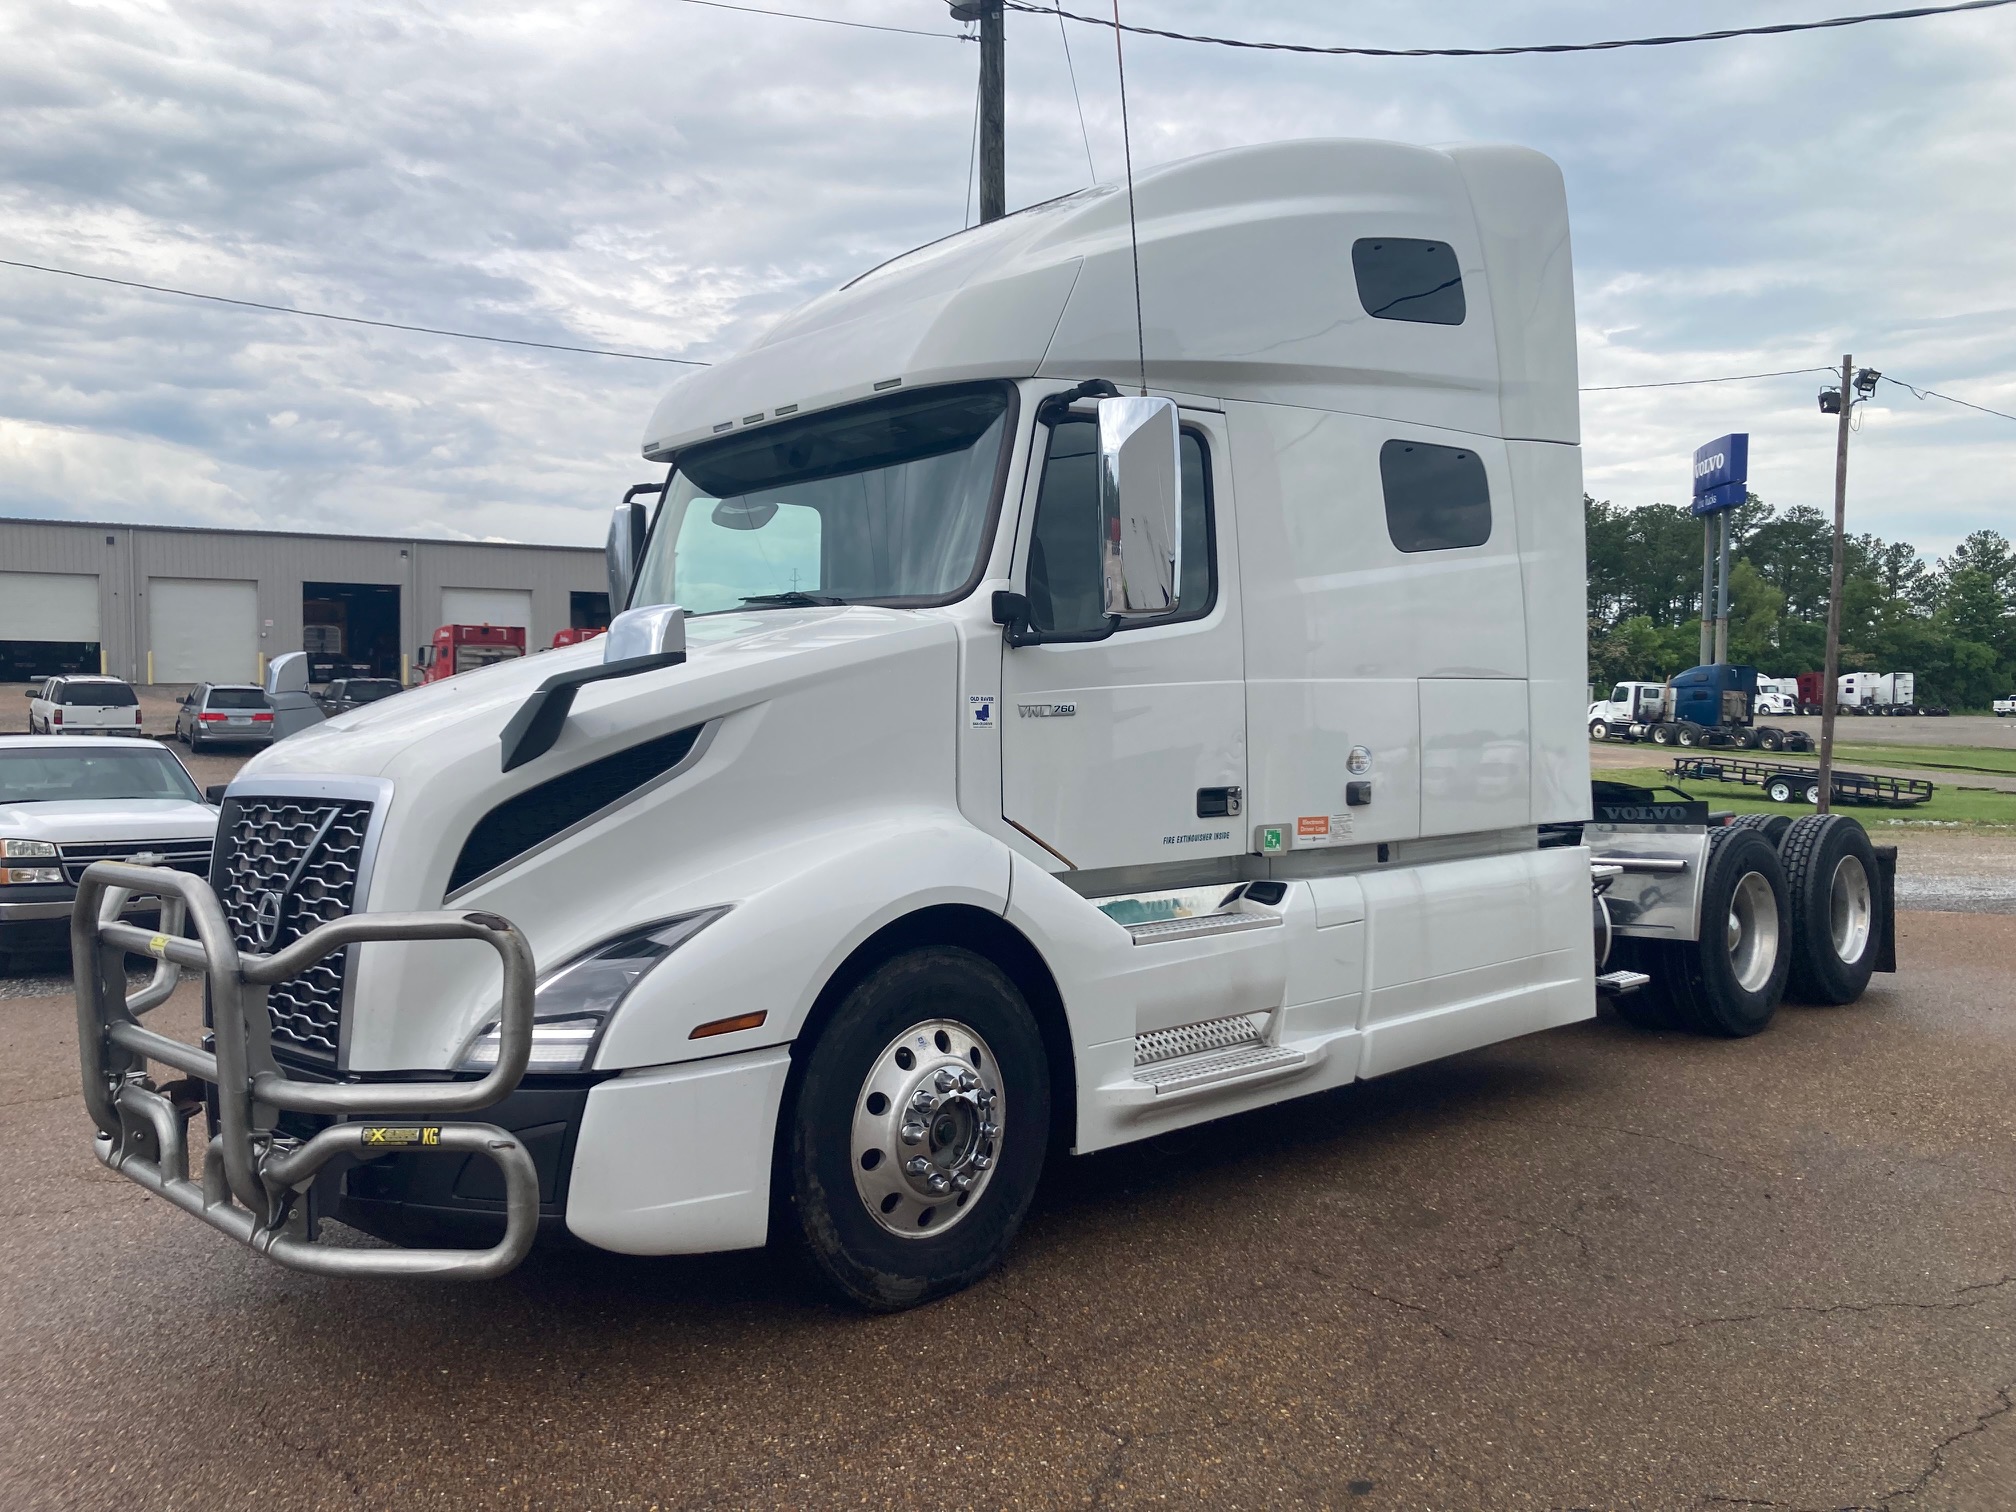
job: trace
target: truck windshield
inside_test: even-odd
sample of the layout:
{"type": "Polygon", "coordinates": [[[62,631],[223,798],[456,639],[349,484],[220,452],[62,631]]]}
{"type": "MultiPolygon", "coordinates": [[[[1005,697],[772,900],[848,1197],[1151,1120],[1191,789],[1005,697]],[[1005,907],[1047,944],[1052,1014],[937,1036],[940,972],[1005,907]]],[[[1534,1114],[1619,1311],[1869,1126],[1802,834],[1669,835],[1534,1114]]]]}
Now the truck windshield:
{"type": "Polygon", "coordinates": [[[993,512],[1014,391],[1006,385],[990,383],[936,388],[874,401],[705,444],[682,456],[669,483],[630,602],[635,605],[678,603],[694,614],[808,603],[847,602],[910,605],[950,602],[968,589],[980,570],[979,556],[993,512]]]}

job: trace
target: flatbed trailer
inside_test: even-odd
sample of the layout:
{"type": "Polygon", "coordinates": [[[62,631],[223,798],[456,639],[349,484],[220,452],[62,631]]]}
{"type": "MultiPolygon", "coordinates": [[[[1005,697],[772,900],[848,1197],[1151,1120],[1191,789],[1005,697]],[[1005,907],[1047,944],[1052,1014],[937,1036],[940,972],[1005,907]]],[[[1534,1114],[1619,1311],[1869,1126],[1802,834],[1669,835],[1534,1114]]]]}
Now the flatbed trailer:
{"type": "MultiPolygon", "coordinates": [[[[1790,802],[1802,797],[1809,802],[1818,801],[1819,785],[1817,768],[1782,763],[1711,757],[1677,757],[1670,771],[1675,780],[1729,781],[1762,788],[1773,801],[1790,802]]],[[[1834,801],[1871,806],[1903,807],[1924,803],[1934,795],[1934,785],[1925,779],[1901,778],[1837,770],[1831,774],[1834,801]]]]}

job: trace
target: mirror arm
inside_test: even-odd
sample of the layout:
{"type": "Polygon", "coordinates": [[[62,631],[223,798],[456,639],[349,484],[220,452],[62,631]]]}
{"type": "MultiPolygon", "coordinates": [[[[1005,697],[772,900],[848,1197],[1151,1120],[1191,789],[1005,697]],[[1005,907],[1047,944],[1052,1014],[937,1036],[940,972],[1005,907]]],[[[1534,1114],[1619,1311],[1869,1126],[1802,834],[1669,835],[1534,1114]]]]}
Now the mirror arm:
{"type": "Polygon", "coordinates": [[[1049,644],[1097,643],[1110,637],[1120,628],[1121,618],[1113,615],[1102,628],[1095,630],[1064,632],[1046,632],[1037,630],[1030,624],[1030,606],[1026,595],[1003,590],[993,593],[992,610],[994,622],[1004,627],[1004,643],[1012,648],[1049,644]]]}
{"type": "Polygon", "coordinates": [[[1111,381],[1098,378],[1084,380],[1074,388],[1049,395],[1039,402],[1036,412],[1037,424],[1053,427],[1067,418],[1072,405],[1084,399],[1119,397],[1119,391],[1111,381]]]}

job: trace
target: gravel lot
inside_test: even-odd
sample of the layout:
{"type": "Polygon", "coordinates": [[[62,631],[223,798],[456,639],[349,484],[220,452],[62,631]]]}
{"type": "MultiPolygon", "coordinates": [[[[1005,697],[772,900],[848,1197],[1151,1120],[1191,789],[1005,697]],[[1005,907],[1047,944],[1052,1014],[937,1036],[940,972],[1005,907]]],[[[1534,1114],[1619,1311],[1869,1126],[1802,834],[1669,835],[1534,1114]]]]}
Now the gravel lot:
{"type": "MultiPolygon", "coordinates": [[[[10,1148],[0,1262],[0,1501],[19,1509],[1098,1507],[2007,1509],[2016,1479],[2016,1025],[2007,989],[2016,918],[1914,912],[1903,919],[1903,969],[1850,1009],[1788,1009],[1768,1034],[1738,1044],[1636,1032],[1610,1016],[1051,1171],[1009,1269],[970,1292],[906,1316],[865,1319],[811,1302],[766,1254],[656,1261],[557,1251],[487,1285],[331,1282],[281,1272],[96,1166],[76,1095],[70,1005],[60,997],[0,1001],[0,1134],[10,1148]]],[[[181,1033],[196,1029],[193,993],[159,1011],[181,1033]]]]}

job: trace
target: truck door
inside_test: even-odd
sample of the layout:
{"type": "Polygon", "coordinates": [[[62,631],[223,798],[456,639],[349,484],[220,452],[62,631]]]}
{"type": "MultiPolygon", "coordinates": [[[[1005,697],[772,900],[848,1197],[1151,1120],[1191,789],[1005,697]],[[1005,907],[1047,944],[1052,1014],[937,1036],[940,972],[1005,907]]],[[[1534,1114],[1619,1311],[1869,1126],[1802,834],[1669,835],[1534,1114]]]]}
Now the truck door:
{"type": "MultiPolygon", "coordinates": [[[[1228,467],[1220,416],[1185,411],[1181,441],[1183,508],[1179,608],[1166,618],[1132,624],[1100,640],[1005,649],[1001,699],[1003,816],[1053,855],[1080,869],[1174,863],[1248,851],[1243,804],[1246,769],[1243,659],[1228,467]]],[[[1088,411],[1036,431],[1034,508],[1025,508],[1017,551],[1017,577],[1030,601],[1032,627],[1046,633],[1096,632],[1104,626],[1096,486],[1097,428],[1088,411]]]]}

